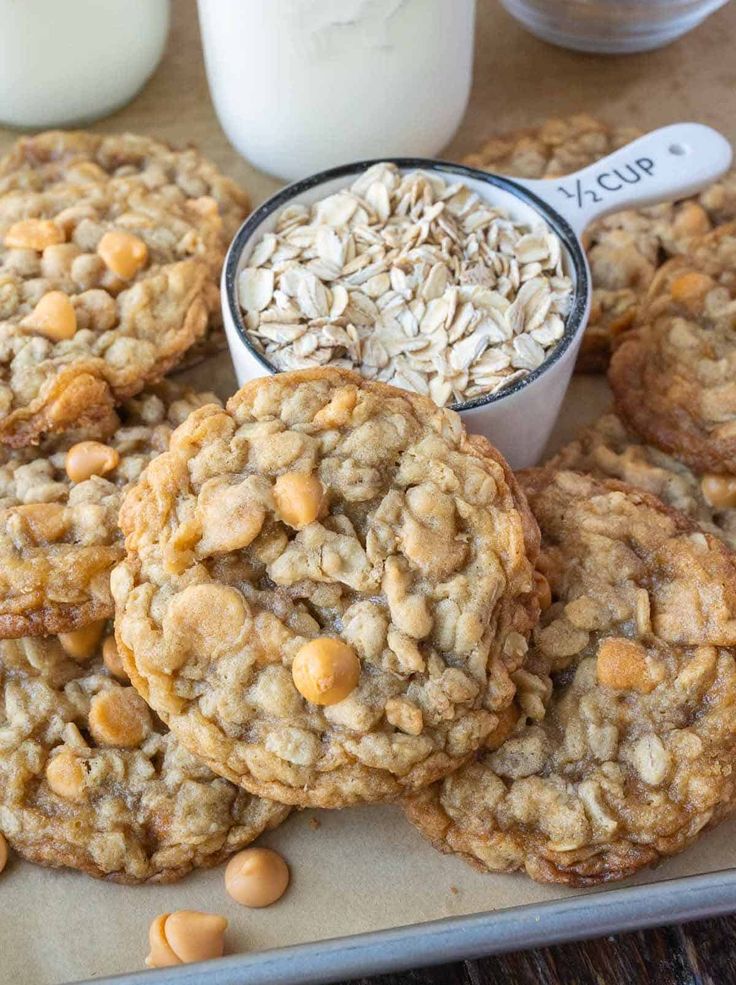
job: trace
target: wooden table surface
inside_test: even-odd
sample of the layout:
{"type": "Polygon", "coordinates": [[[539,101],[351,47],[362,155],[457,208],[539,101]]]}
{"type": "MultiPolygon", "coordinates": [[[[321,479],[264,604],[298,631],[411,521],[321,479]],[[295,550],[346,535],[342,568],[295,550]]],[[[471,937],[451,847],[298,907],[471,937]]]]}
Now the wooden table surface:
{"type": "Polygon", "coordinates": [[[727,917],[589,941],[509,954],[389,975],[355,980],[354,985],[645,985],[729,985],[736,982],[736,917],[727,917]]]}
{"type": "MultiPolygon", "coordinates": [[[[685,40],[659,52],[625,58],[601,58],[554,49],[533,40],[513,24],[493,0],[479,0],[475,86],[464,122],[445,156],[456,157],[468,152],[492,132],[535,123],[549,116],[585,110],[613,121],[649,126],[690,118],[717,125],[732,139],[736,139],[736,63],[729,43],[736,32],[736,2],[727,5],[685,40]]],[[[725,985],[736,981],[736,918],[724,918],[571,944],[361,980],[367,985],[652,985],[725,985]]],[[[97,125],[100,130],[136,129],[179,141],[184,120],[189,134],[222,168],[250,189],[256,202],[276,187],[274,180],[259,174],[235,153],[215,123],[204,76],[193,0],[173,0],[174,17],[171,41],[162,68],[131,106],[97,125]]],[[[0,129],[0,151],[9,145],[17,134],[0,129]]]]}

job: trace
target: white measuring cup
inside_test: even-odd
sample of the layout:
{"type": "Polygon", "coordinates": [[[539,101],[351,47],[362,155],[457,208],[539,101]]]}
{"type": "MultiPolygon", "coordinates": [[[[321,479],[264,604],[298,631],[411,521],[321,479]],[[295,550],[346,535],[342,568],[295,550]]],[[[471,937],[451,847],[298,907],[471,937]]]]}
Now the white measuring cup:
{"type": "Polygon", "coordinates": [[[702,189],[726,172],[733,156],[729,142],[709,126],[693,123],[679,123],[653,131],[584,169],[563,178],[532,180],[511,178],[460,165],[425,159],[387,158],[353,163],[316,174],[282,189],[252,213],[238,231],[228,251],[222,275],[222,308],[228,343],[239,384],[279,371],[249,338],[237,298],[237,277],[260,238],[274,229],[279,211],[293,203],[309,205],[351,184],[365,170],[380,161],[390,161],[403,172],[420,170],[437,173],[451,183],[460,180],[492,205],[502,206],[515,221],[536,225],[542,218],[562,240],[564,266],[573,283],[573,297],[562,340],[538,368],[501,391],[454,405],[469,432],[485,435],[517,469],[537,463],[554,425],[572,373],[589,315],[591,296],[591,275],[579,236],[592,221],[613,212],[684,198],[702,189]]]}

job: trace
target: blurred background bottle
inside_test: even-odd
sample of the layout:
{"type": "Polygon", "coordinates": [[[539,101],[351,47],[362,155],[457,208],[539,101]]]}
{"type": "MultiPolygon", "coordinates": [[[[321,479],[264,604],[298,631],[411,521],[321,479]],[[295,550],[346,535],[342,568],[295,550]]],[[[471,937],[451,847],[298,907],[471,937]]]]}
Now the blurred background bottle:
{"type": "Polygon", "coordinates": [[[728,0],[500,0],[504,7],[533,34],[541,39],[563,47],[598,53],[630,53],[655,49],[670,43],[699,24],[710,14],[725,4],[728,0]]]}
{"type": "Polygon", "coordinates": [[[151,76],[162,56],[169,27],[169,0],[0,0],[0,123],[16,127],[37,128],[85,124],[111,113],[131,100],[151,76]]]}
{"type": "Polygon", "coordinates": [[[450,141],[464,114],[472,79],[475,0],[198,0],[207,75],[214,104],[222,127],[237,150],[263,171],[291,180],[325,168],[361,158],[404,155],[434,156],[450,141]]]}

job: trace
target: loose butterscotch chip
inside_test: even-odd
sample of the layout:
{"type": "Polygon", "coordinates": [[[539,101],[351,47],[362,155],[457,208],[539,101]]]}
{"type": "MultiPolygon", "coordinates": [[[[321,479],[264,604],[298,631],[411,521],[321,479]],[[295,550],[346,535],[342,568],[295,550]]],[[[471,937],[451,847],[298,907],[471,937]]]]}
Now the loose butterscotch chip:
{"type": "Polygon", "coordinates": [[[0,873],[4,870],[7,864],[8,856],[8,849],[7,842],[4,836],[0,832],[0,873]]]}
{"type": "Polygon", "coordinates": [[[66,800],[73,801],[83,800],[85,796],[85,783],[86,773],[82,764],[71,750],[63,749],[50,759],[46,767],[46,779],[51,790],[56,794],[66,800]]]}
{"type": "Polygon", "coordinates": [[[163,913],[156,917],[152,922],[149,929],[149,953],[144,962],[148,968],[160,968],[174,966],[182,963],[168,943],[165,932],[165,925],[170,913],[163,913]]]}
{"type": "Polygon", "coordinates": [[[292,674],[296,688],[308,701],[318,705],[331,705],[343,700],[356,687],[360,674],[360,661],[353,649],[340,640],[326,637],[313,640],[303,646],[297,653],[292,666],[292,674]]]}
{"type": "Polygon", "coordinates": [[[72,482],[82,482],[94,475],[104,475],[116,469],[120,462],[120,454],[117,449],[98,441],[87,440],[74,444],[67,452],[65,465],[67,474],[72,482]]]}
{"type": "Polygon", "coordinates": [[[118,277],[126,281],[132,279],[146,264],[148,257],[148,249],[145,242],[133,234],[119,230],[114,230],[104,234],[99,243],[97,249],[99,255],[108,268],[118,277]]]}
{"type": "Polygon", "coordinates": [[[268,848],[255,847],[244,850],[233,857],[228,864],[225,871],[225,884],[228,894],[237,902],[247,907],[258,908],[269,906],[282,897],[288,886],[290,877],[289,868],[280,854],[268,848]]]}
{"type": "Polygon", "coordinates": [[[143,698],[130,686],[103,691],[94,696],[90,704],[89,719],[90,731],[96,742],[102,745],[117,746],[128,748],[138,746],[151,731],[152,722],[149,710],[143,698]]]}
{"type": "Polygon", "coordinates": [[[65,239],[64,230],[52,220],[36,219],[26,219],[14,223],[7,229],[3,242],[8,249],[29,249],[41,252],[49,246],[63,243],[65,239]]]}
{"type": "Polygon", "coordinates": [[[77,318],[75,309],[67,295],[61,291],[53,290],[42,296],[31,313],[22,320],[21,325],[28,330],[44,336],[53,341],[58,342],[70,339],[74,336],[77,330],[77,318]]]}
{"type": "Polygon", "coordinates": [[[103,619],[89,624],[81,629],[65,633],[59,634],[59,639],[65,651],[76,660],[83,661],[88,660],[96,650],[106,626],[106,620],[103,619]]]}
{"type": "Polygon", "coordinates": [[[149,932],[150,951],[145,962],[148,967],[159,968],[207,960],[219,957],[224,953],[224,933],[228,925],[228,920],[220,915],[185,910],[160,915],[152,922],[149,932]]]}
{"type": "Polygon", "coordinates": [[[320,513],[324,500],[324,489],[318,477],[312,473],[288,472],[278,476],[274,485],[274,496],[280,517],[292,528],[299,530],[316,520],[320,513]]]}

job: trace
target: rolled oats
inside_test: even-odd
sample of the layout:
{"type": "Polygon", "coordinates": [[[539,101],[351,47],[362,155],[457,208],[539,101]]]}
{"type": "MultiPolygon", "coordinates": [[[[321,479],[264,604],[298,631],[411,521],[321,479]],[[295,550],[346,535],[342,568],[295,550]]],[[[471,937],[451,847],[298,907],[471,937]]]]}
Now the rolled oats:
{"type": "Polygon", "coordinates": [[[443,406],[498,391],[539,366],[562,337],[572,291],[570,279],[564,275],[560,240],[542,220],[533,229],[511,220],[502,209],[490,205],[460,182],[449,185],[436,174],[417,172],[402,175],[394,165],[378,164],[368,170],[351,185],[311,206],[291,205],[278,214],[275,229],[256,244],[247,266],[239,275],[237,289],[250,337],[278,370],[313,368],[329,364],[358,370],[364,377],[419,392],[443,406]]]}

